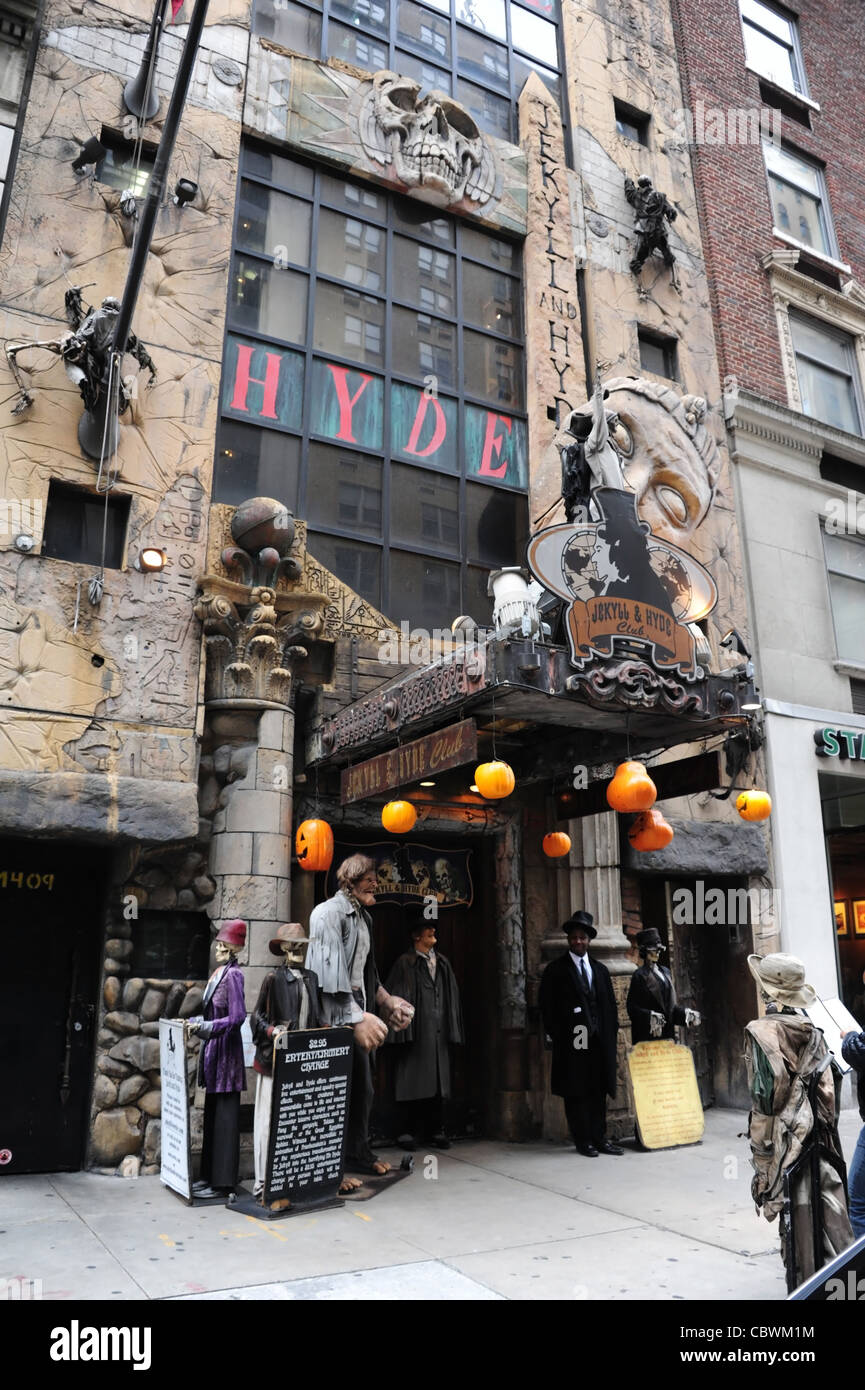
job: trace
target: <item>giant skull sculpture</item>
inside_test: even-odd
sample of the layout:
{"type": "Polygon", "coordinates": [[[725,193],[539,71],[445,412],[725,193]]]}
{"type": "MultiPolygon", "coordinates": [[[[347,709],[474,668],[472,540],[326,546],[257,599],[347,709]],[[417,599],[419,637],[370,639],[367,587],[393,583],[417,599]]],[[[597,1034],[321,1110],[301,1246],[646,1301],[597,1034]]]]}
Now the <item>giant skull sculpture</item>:
{"type": "Polygon", "coordinates": [[[398,180],[418,197],[441,208],[468,199],[480,206],[490,200],[496,186],[495,168],[490,148],[467,110],[449,97],[433,91],[419,100],[420,84],[390,71],[376,73],[360,111],[359,130],[364,151],[375,163],[392,166],[398,180]]]}

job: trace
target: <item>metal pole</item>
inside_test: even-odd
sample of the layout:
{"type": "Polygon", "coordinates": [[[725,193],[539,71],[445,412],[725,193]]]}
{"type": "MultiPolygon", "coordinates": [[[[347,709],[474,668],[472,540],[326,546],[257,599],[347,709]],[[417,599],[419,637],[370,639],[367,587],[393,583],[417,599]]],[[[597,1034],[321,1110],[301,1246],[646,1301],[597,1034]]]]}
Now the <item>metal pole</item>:
{"type": "Polygon", "coordinates": [[[167,5],[167,0],[157,0],[149,32],[141,67],[136,77],[128,82],[124,90],[123,99],[128,111],[140,120],[150,120],[155,116],[159,105],[159,99],[152,85],[152,72],[154,67],[158,42],[167,5]]]}
{"type": "MultiPolygon", "coordinates": [[[[208,9],[209,0],[196,0],[154,164],[149,183],[148,194],[140,215],[110,355],[118,354],[122,358],[130,332],[132,320],[151,242],[156,219],[165,189],[168,166],[172,157],[177,134],[208,9]]],[[[107,398],[108,371],[106,371],[100,403],[96,415],[86,410],[79,421],[78,436],[82,449],[90,458],[99,459],[112,456],[117,447],[118,433],[116,419],[110,422],[104,450],[105,428],[105,410],[114,408],[107,398]]]]}

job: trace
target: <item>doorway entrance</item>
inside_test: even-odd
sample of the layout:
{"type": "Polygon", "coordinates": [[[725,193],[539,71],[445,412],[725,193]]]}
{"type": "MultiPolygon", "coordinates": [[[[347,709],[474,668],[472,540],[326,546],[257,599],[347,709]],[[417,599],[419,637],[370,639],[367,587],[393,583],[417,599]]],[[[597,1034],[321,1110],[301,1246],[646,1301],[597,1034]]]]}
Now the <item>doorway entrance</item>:
{"type": "Polygon", "coordinates": [[[93,1026],[96,1015],[103,898],[107,864],[105,852],[48,841],[0,840],[0,927],[7,1001],[0,1015],[0,1140],[1,1174],[78,1170],[84,1161],[92,1070],[93,1026]]]}

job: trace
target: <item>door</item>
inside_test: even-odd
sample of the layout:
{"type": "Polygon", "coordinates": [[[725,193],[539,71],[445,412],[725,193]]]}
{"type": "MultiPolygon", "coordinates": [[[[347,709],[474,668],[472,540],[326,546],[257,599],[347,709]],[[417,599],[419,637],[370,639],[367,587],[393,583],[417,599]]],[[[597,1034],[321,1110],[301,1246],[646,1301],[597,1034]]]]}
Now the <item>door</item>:
{"type": "Polygon", "coordinates": [[[99,969],[99,955],[106,863],[104,854],[79,845],[7,839],[0,840],[0,933],[2,937],[4,1000],[0,1022],[0,1174],[76,1170],[83,1164],[86,1140],[99,969]]]}

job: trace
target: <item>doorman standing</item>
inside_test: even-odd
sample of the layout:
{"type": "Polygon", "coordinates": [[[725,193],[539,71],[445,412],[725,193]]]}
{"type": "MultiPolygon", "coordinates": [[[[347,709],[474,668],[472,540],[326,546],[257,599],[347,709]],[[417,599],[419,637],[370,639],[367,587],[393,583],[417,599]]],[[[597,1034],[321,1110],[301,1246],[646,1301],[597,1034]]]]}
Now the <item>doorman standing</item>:
{"type": "Polygon", "coordinates": [[[597,936],[591,914],[579,910],[563,926],[569,949],[547,966],[541,979],[539,999],[545,1031],[552,1044],[551,1091],[564,1099],[566,1117],[578,1153],[592,1158],[600,1153],[620,1155],[624,1149],[606,1138],[606,1096],[615,1096],[618,1013],[608,968],[588,955],[589,942],[597,936]]]}

